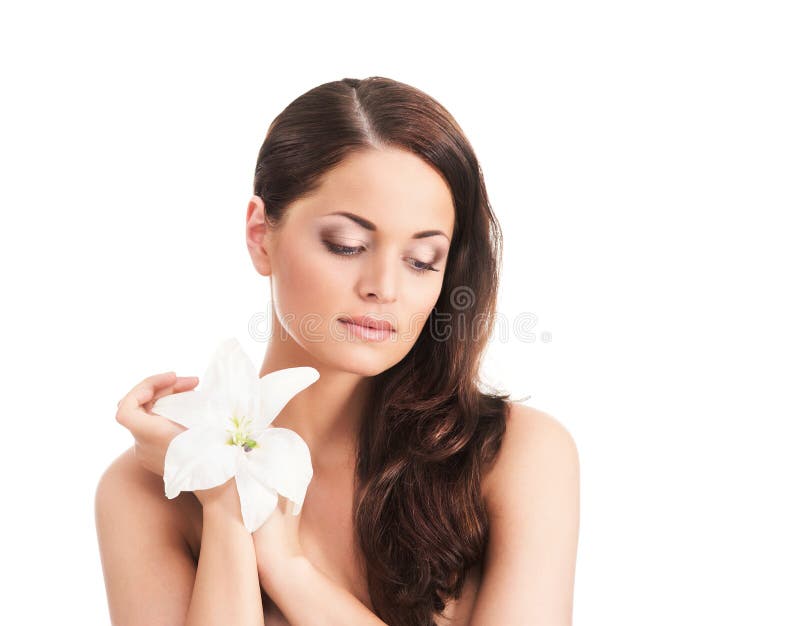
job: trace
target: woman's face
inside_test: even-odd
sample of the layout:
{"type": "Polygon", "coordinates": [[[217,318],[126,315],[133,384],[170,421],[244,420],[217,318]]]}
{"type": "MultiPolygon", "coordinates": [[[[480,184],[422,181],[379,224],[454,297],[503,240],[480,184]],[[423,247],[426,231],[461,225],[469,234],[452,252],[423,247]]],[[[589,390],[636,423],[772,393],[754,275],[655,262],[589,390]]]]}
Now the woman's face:
{"type": "MultiPolygon", "coordinates": [[[[339,166],[328,172],[314,194],[290,204],[278,231],[266,227],[262,245],[271,281],[273,308],[284,333],[322,364],[366,376],[376,375],[400,361],[415,343],[440,295],[455,217],[449,187],[439,173],[419,157],[396,148],[370,150],[349,155],[339,166]],[[393,328],[382,340],[370,339],[341,319],[370,315],[389,322],[393,328]]],[[[263,216],[263,202],[254,196],[251,205],[256,201],[263,216]]]]}

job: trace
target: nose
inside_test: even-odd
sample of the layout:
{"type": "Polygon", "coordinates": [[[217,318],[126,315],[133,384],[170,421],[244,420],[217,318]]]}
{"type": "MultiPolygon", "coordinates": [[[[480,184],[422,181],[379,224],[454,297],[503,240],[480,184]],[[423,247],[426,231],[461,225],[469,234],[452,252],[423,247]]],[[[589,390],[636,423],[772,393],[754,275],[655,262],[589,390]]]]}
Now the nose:
{"type": "Polygon", "coordinates": [[[359,290],[361,297],[367,300],[376,300],[381,303],[391,303],[397,301],[398,282],[399,278],[397,274],[399,268],[396,257],[389,253],[383,254],[374,254],[365,265],[359,285],[359,290]]]}

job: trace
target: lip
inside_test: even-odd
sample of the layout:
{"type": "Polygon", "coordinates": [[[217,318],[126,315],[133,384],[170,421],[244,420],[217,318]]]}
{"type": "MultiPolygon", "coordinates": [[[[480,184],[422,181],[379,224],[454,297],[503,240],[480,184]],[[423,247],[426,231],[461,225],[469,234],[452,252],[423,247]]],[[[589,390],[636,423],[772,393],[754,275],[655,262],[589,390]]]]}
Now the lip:
{"type": "Polygon", "coordinates": [[[339,320],[369,328],[380,330],[396,331],[394,327],[389,321],[381,319],[375,316],[367,315],[363,316],[345,316],[339,320]]]}
{"type": "Polygon", "coordinates": [[[364,316],[358,317],[351,317],[339,318],[338,321],[344,325],[349,337],[354,337],[369,341],[380,341],[388,339],[396,332],[390,323],[386,321],[364,316]]]}

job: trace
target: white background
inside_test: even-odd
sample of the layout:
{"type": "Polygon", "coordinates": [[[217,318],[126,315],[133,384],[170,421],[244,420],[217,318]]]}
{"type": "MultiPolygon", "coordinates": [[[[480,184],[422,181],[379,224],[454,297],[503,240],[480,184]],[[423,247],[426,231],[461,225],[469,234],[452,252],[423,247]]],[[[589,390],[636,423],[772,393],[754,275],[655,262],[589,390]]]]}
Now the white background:
{"type": "Polygon", "coordinates": [[[692,2],[554,2],[522,7],[512,3],[336,3],[313,5],[175,2],[34,2],[5,4],[0,17],[3,95],[0,121],[3,393],[2,474],[2,624],[107,623],[107,607],[94,529],[93,500],[97,479],[109,462],[131,444],[130,434],[114,420],[117,401],[140,379],[165,370],[201,376],[219,340],[234,335],[259,365],[265,345],[251,337],[248,322],[268,309],[268,281],[253,270],[244,241],[245,212],[258,150],[271,120],[295,97],[321,83],[346,77],[386,76],[419,87],[444,104],[463,127],[480,158],[492,204],[506,236],[500,313],[508,319],[535,314],[534,341],[497,337],[486,360],[486,377],[561,421],[573,435],[580,451],[582,503],[574,614],[576,625],[798,624],[800,576],[797,430],[800,370],[798,212],[800,161],[799,23],[791,2],[692,2]]]}

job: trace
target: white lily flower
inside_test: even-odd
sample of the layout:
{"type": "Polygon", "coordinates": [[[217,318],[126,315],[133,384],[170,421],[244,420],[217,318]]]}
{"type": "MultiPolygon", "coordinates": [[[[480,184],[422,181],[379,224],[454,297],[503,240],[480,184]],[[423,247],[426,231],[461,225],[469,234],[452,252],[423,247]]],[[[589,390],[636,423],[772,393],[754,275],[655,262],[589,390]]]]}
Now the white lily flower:
{"type": "Polygon", "coordinates": [[[250,533],[254,532],[265,522],[276,506],[279,493],[293,502],[293,515],[299,515],[313,472],[309,447],[294,430],[269,426],[290,399],[319,378],[319,372],[311,367],[296,367],[279,370],[258,378],[256,369],[234,337],[221,343],[197,389],[158,398],[151,411],[188,428],[171,441],[166,452],[164,473],[165,493],[170,500],[181,492],[213,488],[234,477],[239,494],[243,522],[250,533]]]}

